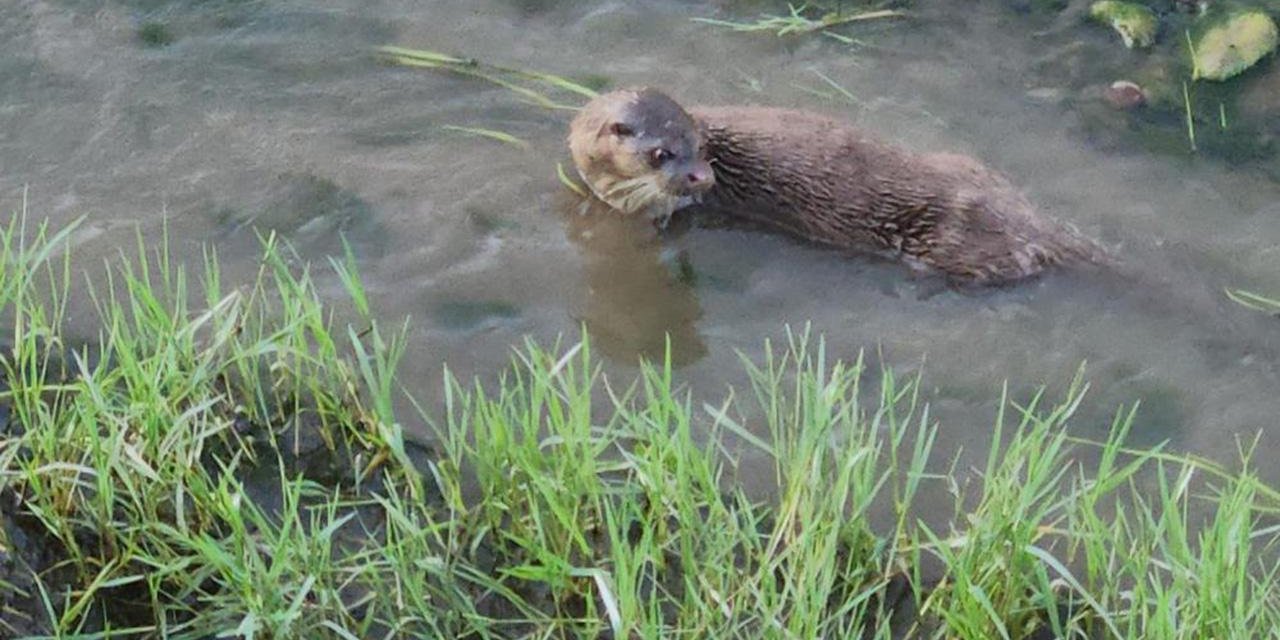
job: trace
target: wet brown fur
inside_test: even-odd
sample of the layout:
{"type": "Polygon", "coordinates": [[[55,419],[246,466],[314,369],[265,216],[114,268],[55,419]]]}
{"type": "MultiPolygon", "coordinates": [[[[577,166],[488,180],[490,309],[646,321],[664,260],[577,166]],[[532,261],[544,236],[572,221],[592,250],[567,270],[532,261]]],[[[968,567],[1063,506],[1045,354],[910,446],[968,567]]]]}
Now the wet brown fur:
{"type": "MultiPolygon", "coordinates": [[[[715,181],[705,199],[716,207],[822,245],[883,255],[903,261],[917,271],[936,272],[959,284],[996,284],[1028,278],[1056,265],[1110,263],[1107,251],[1069,226],[1042,215],[1006,178],[967,156],[949,153],[916,153],[888,145],[832,118],[804,111],[754,107],[696,107],[686,111],[697,131],[700,153],[712,163],[715,181]]],[[[617,118],[634,119],[647,110],[668,111],[675,103],[658,91],[645,90],[608,93],[589,104],[571,127],[570,144],[581,175],[593,186],[616,177],[614,167],[636,168],[625,148],[578,125],[580,121],[606,123],[617,118]]],[[[659,210],[675,199],[654,204],[659,210]]]]}

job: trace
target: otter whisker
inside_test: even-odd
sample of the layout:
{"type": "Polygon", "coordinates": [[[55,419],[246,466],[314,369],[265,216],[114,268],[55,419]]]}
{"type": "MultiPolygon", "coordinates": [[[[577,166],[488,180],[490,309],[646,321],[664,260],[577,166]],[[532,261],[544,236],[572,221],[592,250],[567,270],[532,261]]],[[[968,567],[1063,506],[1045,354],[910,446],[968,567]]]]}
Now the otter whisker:
{"type": "Polygon", "coordinates": [[[618,181],[603,189],[601,199],[620,211],[630,214],[645,212],[649,217],[662,222],[670,216],[679,205],[681,198],[668,192],[660,183],[657,176],[647,175],[618,181]]]}
{"type": "Polygon", "coordinates": [[[644,187],[651,179],[646,176],[641,176],[618,181],[613,184],[608,190],[606,195],[610,197],[622,197],[635,190],[644,187]]]}

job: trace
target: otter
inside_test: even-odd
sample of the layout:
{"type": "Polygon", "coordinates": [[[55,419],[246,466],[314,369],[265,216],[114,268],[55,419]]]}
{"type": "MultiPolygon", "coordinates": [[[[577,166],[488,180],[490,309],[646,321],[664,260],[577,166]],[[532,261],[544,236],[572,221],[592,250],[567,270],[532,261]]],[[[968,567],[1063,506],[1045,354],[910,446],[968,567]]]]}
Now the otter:
{"type": "Polygon", "coordinates": [[[953,153],[916,153],[884,143],[832,118],[806,111],[763,107],[694,107],[687,110],[664,93],[650,87],[609,92],[592,100],[572,120],[568,142],[578,173],[598,198],[621,212],[644,214],[663,226],[675,210],[699,204],[824,246],[879,255],[903,262],[917,273],[937,273],[953,284],[994,285],[1026,279],[1059,265],[1091,265],[1112,262],[1108,251],[1070,226],[1042,215],[1007,178],[970,157],[953,153]]]}

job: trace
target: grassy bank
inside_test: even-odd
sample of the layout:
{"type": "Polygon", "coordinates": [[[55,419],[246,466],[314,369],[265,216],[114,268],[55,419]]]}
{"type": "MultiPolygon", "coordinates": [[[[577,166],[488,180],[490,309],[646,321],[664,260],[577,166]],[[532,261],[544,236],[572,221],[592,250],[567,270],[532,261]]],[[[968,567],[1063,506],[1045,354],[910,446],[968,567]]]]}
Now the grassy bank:
{"type": "Polygon", "coordinates": [[[918,380],[826,357],[821,340],[799,333],[746,366],[754,383],[706,404],[675,382],[670,366],[649,365],[635,381],[604,380],[586,342],[549,350],[530,343],[516,350],[511,368],[496,386],[449,379],[446,406],[396,416],[402,382],[394,377],[406,333],[376,323],[351,260],[325,266],[347,286],[341,317],[318,295],[311,270],[269,238],[254,282],[223,283],[212,253],[196,276],[159,250],[142,248],[107,265],[90,288],[102,333],[85,344],[69,344],[63,334],[68,291],[84,270],[67,249],[67,230],[23,229],[17,217],[0,239],[0,312],[5,318],[2,404],[8,413],[0,447],[0,636],[338,638],[417,637],[934,637],[967,638],[1083,637],[1246,638],[1280,626],[1275,517],[1280,495],[1253,475],[1158,451],[1123,448],[1131,414],[1119,414],[1106,444],[1073,443],[1066,434],[1085,385],[1020,406],[996,396],[991,453],[982,469],[952,469],[950,453],[932,447],[939,425],[920,398],[918,380]],[[739,487],[736,460],[746,452],[769,459],[778,489],[770,502],[753,502],[739,487]],[[439,436],[427,447],[405,441],[400,421],[428,421],[439,436]],[[922,513],[925,495],[951,511],[922,513]]]}

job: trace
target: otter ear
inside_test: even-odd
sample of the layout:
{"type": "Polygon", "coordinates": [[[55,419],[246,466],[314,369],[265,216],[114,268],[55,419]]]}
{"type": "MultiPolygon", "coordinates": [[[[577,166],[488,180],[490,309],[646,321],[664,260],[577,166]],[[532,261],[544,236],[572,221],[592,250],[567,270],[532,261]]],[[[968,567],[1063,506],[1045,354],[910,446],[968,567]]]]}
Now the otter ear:
{"type": "Polygon", "coordinates": [[[634,135],[634,129],[630,126],[621,122],[615,122],[609,125],[609,130],[613,135],[621,137],[628,137],[634,135]]]}

